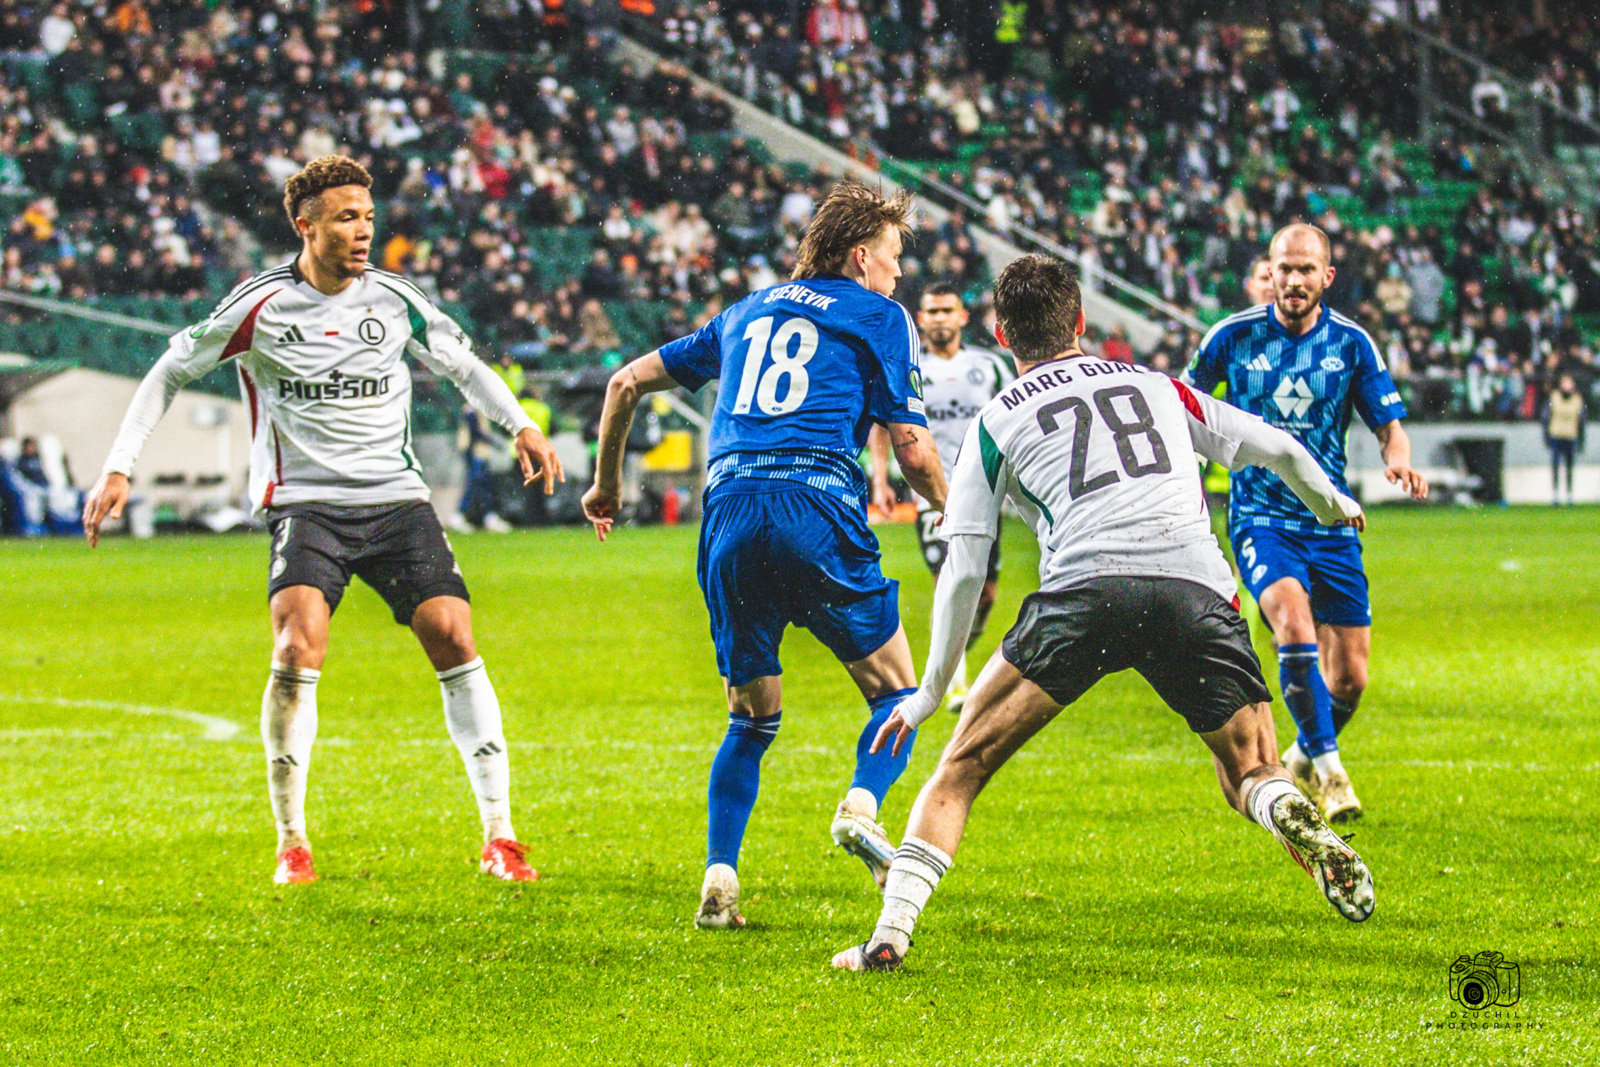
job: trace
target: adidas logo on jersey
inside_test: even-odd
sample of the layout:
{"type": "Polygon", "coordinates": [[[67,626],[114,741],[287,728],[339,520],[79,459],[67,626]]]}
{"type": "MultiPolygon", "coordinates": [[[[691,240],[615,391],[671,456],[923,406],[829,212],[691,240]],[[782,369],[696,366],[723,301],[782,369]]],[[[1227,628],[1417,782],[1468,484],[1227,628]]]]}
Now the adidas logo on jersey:
{"type": "Polygon", "coordinates": [[[1264,352],[1255,357],[1246,364],[1246,370],[1266,372],[1272,370],[1272,364],[1264,352]]]}
{"type": "Polygon", "coordinates": [[[280,344],[304,343],[305,339],[298,326],[292,324],[287,331],[278,339],[280,344]]]}
{"type": "Polygon", "coordinates": [[[1284,418],[1298,418],[1303,416],[1309,411],[1314,399],[1313,393],[1304,379],[1288,375],[1282,379],[1273,394],[1273,398],[1284,418]]]}

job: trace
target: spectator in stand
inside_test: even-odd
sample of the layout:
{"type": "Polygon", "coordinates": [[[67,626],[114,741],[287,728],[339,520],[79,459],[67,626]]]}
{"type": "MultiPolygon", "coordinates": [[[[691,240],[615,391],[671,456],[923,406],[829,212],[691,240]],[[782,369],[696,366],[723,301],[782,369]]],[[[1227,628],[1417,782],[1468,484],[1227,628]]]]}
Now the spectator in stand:
{"type": "Polygon", "coordinates": [[[1574,501],[1573,488],[1573,471],[1577,454],[1583,450],[1585,442],[1587,411],[1583,395],[1578,391],[1573,376],[1563,374],[1545,400],[1542,413],[1545,442],[1551,454],[1552,504],[1561,504],[1561,471],[1565,468],[1566,504],[1571,505],[1574,501]]]}

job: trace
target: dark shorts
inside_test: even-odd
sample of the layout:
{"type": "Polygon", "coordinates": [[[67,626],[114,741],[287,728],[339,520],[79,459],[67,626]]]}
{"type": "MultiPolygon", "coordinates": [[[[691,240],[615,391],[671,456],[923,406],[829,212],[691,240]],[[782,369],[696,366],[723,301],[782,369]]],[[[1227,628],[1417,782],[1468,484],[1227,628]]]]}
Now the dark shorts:
{"type": "MultiPolygon", "coordinates": [[[[942,513],[934,510],[918,510],[916,522],[919,544],[924,560],[930,571],[936,576],[942,568],[948,553],[948,543],[938,536],[938,523],[942,513]]],[[[986,582],[996,582],[1000,576],[1002,564],[999,531],[997,527],[995,539],[992,543],[987,565],[986,582]]]]}
{"type": "Polygon", "coordinates": [[[1247,588],[1258,601],[1266,589],[1284,577],[1293,578],[1308,592],[1314,622],[1321,624],[1359,627],[1372,625],[1372,615],[1368,585],[1362,562],[1362,547],[1358,537],[1306,535],[1264,526],[1249,526],[1231,532],[1238,568],[1247,588]]]}
{"type": "Polygon", "coordinates": [[[1173,578],[1113,577],[1084,582],[1059,591],[1034,593],[1025,599],[1017,621],[1002,643],[1002,656],[1061,705],[1070,705],[1104,676],[1132,668],[1142,675],[1170,707],[1184,717],[1193,732],[1204,733],[1219,729],[1242,707],[1271,700],[1247,626],[1235,606],[1204,585],[1173,578]]]}
{"type": "Polygon", "coordinates": [[[877,541],[859,508],[851,508],[820,490],[777,482],[758,492],[719,492],[705,506],[700,535],[698,575],[707,607],[719,671],[731,686],[741,686],[757,678],[782,674],[777,651],[785,628],[791,624],[809,629],[843,663],[863,659],[884,645],[899,629],[897,583],[882,575],[877,541]]]}
{"type": "Polygon", "coordinates": [[[438,595],[471,600],[447,539],[432,506],[423,500],[370,506],[341,506],[322,504],[292,504],[268,509],[267,519],[272,538],[268,598],[291,585],[313,586],[323,593],[331,612],[336,610],[353,573],[364,580],[386,601],[399,625],[409,625],[416,606],[438,595]]]}

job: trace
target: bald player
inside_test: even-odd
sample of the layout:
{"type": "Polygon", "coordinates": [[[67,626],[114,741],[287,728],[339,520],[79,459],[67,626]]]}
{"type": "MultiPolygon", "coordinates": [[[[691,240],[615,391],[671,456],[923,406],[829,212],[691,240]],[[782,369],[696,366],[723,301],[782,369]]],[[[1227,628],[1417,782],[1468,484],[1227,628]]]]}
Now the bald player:
{"type": "MultiPolygon", "coordinates": [[[[1412,467],[1410,443],[1401,423],[1406,410],[1372,337],[1354,321],[1324,305],[1322,294],[1335,277],[1327,234],[1312,225],[1294,224],[1277,232],[1269,248],[1273,293],[1270,301],[1223,320],[1207,334],[1185,379],[1204,393],[1225,382],[1230,402],[1291,434],[1310,451],[1341,493],[1347,493],[1345,439],[1354,412],[1378,438],[1388,480],[1418,499],[1427,495],[1427,481],[1412,467]]],[[[1372,617],[1358,534],[1352,527],[1326,527],[1272,472],[1252,467],[1233,475],[1228,531],[1243,578],[1276,636],[1282,692],[1300,731],[1296,742],[1283,755],[1283,764],[1308,786],[1328,822],[1359,819],[1363,809],[1340,758],[1337,735],[1350,720],[1367,685],[1372,617]]]]}

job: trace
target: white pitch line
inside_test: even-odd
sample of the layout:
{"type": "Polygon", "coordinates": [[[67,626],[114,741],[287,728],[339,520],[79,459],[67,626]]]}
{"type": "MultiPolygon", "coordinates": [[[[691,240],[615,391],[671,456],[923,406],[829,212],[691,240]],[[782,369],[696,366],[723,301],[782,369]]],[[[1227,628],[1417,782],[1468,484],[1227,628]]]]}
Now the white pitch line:
{"type": "Polygon", "coordinates": [[[131,714],[183,720],[203,726],[203,737],[208,740],[227,741],[234,739],[243,729],[238,723],[220,717],[178,708],[107,701],[27,696],[0,693],[0,702],[113,711],[131,714]]]}
{"type": "MultiPolygon", "coordinates": [[[[105,701],[36,697],[0,694],[0,701],[71,708],[87,708],[185,720],[204,726],[203,738],[215,741],[239,740],[244,727],[233,721],[183,709],[105,701]]],[[[1387,766],[1465,771],[1516,771],[1526,773],[1570,772],[1593,773],[1600,771],[1600,762],[1562,767],[1530,762],[1407,759],[1381,761],[1387,766]]],[[[673,743],[601,738],[576,742],[555,742],[521,739],[509,740],[509,748],[557,750],[590,749],[599,746],[614,749],[697,754],[713,750],[714,744],[673,743]]],[[[1204,759],[1204,753],[1122,751],[1097,754],[1096,758],[1159,763],[1186,763],[1204,759]]],[[[1077,760],[1073,752],[1023,749],[1016,758],[1027,761],[1077,760]]],[[[90,736],[91,731],[0,729],[0,736],[14,737],[60,735],[90,736]]],[[[784,749],[799,755],[848,755],[843,746],[793,745],[784,749]]],[[[388,742],[405,747],[437,747],[449,744],[447,736],[435,738],[404,738],[388,742]]],[[[381,743],[331,736],[317,738],[318,745],[339,747],[381,743]]]]}

